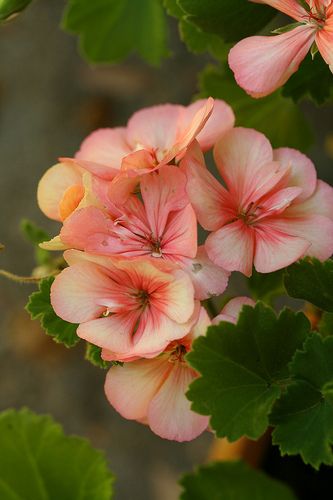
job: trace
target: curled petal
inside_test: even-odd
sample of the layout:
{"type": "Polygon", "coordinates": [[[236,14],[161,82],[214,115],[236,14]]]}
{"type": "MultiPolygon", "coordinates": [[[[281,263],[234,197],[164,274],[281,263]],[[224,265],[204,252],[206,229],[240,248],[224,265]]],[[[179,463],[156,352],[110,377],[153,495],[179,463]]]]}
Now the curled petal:
{"type": "Polygon", "coordinates": [[[244,89],[249,95],[256,98],[265,96],[273,92],[287,81],[291,75],[297,71],[300,64],[308,52],[315,38],[315,28],[310,25],[301,25],[288,32],[274,36],[256,36],[245,38],[238,43],[230,50],[228,59],[229,65],[233,71],[238,85],[244,89]]]}
{"type": "MultiPolygon", "coordinates": [[[[196,139],[200,145],[202,150],[206,151],[213,147],[217,140],[223,136],[225,132],[233,127],[235,122],[235,117],[233,112],[229,105],[223,101],[215,98],[213,110],[202,130],[196,135],[196,139]]],[[[184,128],[193,118],[198,110],[204,105],[205,101],[201,99],[196,101],[185,109],[183,115],[183,120],[184,128]]]]}
{"type": "Polygon", "coordinates": [[[261,3],[266,4],[293,18],[298,21],[302,21],[308,14],[305,9],[301,6],[301,2],[298,0],[250,0],[256,3],[261,3]]]}
{"type": "Polygon", "coordinates": [[[78,167],[68,163],[58,163],[47,170],[41,179],[38,186],[37,197],[38,204],[43,213],[50,218],[58,221],[62,219],[60,212],[60,204],[67,190],[77,186],[73,189],[81,189],[82,181],[82,173],[78,167]]]}

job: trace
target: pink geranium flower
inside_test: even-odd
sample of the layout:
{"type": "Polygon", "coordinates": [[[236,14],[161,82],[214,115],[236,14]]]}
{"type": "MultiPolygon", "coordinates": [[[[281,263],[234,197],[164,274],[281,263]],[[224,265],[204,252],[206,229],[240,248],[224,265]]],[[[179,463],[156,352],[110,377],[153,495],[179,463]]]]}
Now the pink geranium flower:
{"type": "Polygon", "coordinates": [[[235,75],[236,81],[247,93],[256,98],[268,95],[284,84],[292,74],[296,72],[300,64],[314,43],[325,61],[333,72],[333,0],[306,0],[302,2],[298,0],[255,0],[259,3],[265,3],[288,15],[297,21],[294,26],[290,26],[290,30],[275,36],[252,36],[241,41],[232,48],[229,54],[229,64],[235,75]]]}
{"type": "Polygon", "coordinates": [[[71,249],[64,254],[69,266],[56,277],[51,290],[51,303],[57,315],[67,321],[80,324],[77,331],[78,336],[102,348],[107,352],[108,359],[123,360],[139,357],[152,357],[162,352],[171,341],[184,337],[189,331],[197,315],[193,286],[188,275],[177,267],[162,261],[154,261],[146,259],[121,259],[114,257],[99,257],[71,249]]]}
{"type": "Polygon", "coordinates": [[[200,149],[196,144],[183,160],[182,167],[188,176],[187,191],[200,223],[206,229],[211,232],[206,241],[205,245],[209,258],[216,264],[230,271],[239,271],[250,277],[253,263],[257,271],[264,273],[272,272],[287,266],[307,254],[324,260],[330,257],[333,252],[333,189],[325,183],[317,180],[315,169],[310,159],[294,149],[282,148],[273,151],[271,145],[264,135],[252,129],[237,128],[230,131],[215,145],[214,154],[217,167],[227,187],[222,186],[206,169],[200,149]]]}
{"type": "Polygon", "coordinates": [[[142,359],[119,366],[112,367],[107,374],[105,385],[106,395],[111,405],[125,418],[142,422],[148,424],[154,433],[165,439],[180,441],[189,441],[201,434],[208,427],[208,417],[202,416],[191,411],[189,401],[185,395],[189,385],[197,376],[196,372],[188,366],[184,358],[185,354],[190,350],[193,340],[200,335],[204,335],[210,323],[209,317],[203,308],[201,308],[198,321],[187,336],[170,344],[164,353],[154,359],[142,359]]]}
{"type": "Polygon", "coordinates": [[[186,269],[195,285],[196,297],[202,300],[224,291],[227,285],[229,273],[213,264],[204,253],[203,248],[198,251],[197,242],[197,220],[193,209],[186,193],[186,177],[178,167],[167,165],[160,168],[158,172],[152,173],[143,177],[140,184],[143,203],[135,196],[131,196],[125,204],[117,206],[106,196],[101,196],[104,200],[105,209],[99,209],[95,207],[89,207],[78,210],[66,220],[60,234],[61,242],[70,248],[74,248],[101,255],[121,255],[125,257],[135,257],[144,256],[171,261],[186,269]]]}

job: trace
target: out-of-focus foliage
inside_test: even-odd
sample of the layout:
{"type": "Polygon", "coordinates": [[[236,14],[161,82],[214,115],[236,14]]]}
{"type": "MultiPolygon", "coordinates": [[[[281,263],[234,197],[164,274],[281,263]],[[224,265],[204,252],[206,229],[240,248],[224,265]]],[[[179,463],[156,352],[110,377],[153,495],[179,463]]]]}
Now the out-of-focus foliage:
{"type": "Polygon", "coordinates": [[[107,466],[105,457],[101,451],[94,449],[88,441],[76,436],[66,436],[60,425],[56,423],[48,416],[37,415],[27,409],[19,411],[9,410],[0,414],[0,496],[1,500],[111,500],[113,477],[107,466]]]}
{"type": "Polygon", "coordinates": [[[32,0],[0,0],[0,23],[9,19],[17,14],[23,10],[30,4],[32,0]]]}
{"type": "Polygon", "coordinates": [[[330,259],[324,262],[321,262],[314,258],[306,258],[287,268],[284,280],[286,289],[289,295],[293,297],[306,300],[311,303],[324,310],[329,312],[333,312],[333,260],[330,259]]]}
{"type": "Polygon", "coordinates": [[[80,39],[80,46],[84,55],[90,62],[99,63],[113,63],[118,62],[132,53],[137,53],[148,62],[154,65],[158,64],[168,53],[167,44],[167,30],[165,13],[160,0],[69,0],[63,16],[62,25],[65,30],[77,34],[80,39]]]}
{"type": "Polygon", "coordinates": [[[186,475],[181,479],[180,483],[183,489],[180,500],[269,500],[296,500],[295,496],[287,486],[258,471],[252,469],[244,463],[240,462],[218,462],[200,467],[195,473],[186,475]]]}

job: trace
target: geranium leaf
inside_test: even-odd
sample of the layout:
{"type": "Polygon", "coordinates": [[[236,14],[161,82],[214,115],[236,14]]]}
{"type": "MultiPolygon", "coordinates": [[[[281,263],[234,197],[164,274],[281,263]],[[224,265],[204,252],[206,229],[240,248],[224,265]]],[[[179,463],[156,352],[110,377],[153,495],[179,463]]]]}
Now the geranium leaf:
{"type": "Polygon", "coordinates": [[[276,427],[273,433],[273,443],[279,445],[282,454],[300,454],[304,462],[318,469],[321,464],[333,465],[333,455],[332,451],[333,439],[333,337],[322,338],[319,334],[314,333],[305,342],[304,351],[297,352],[291,365],[291,372],[295,380],[287,389],[275,406],[270,420],[276,427]]]}
{"type": "Polygon", "coordinates": [[[206,97],[211,96],[222,99],[231,105],[235,113],[238,125],[257,129],[266,135],[270,140],[274,147],[283,147],[287,146],[302,150],[308,149],[312,142],[312,134],[303,114],[297,105],[290,99],[282,97],[279,91],[259,100],[256,100],[247,95],[236,83],[230,69],[226,65],[220,68],[213,66],[209,66],[201,73],[199,82],[200,90],[200,97],[206,97]]]}
{"type": "Polygon", "coordinates": [[[218,35],[223,38],[226,42],[233,42],[256,33],[265,27],[275,16],[277,11],[265,5],[260,5],[244,0],[224,0],[220,2],[215,0],[185,0],[178,0],[180,7],[184,10],[187,15],[187,19],[195,24],[204,31],[218,35]]]}
{"type": "Polygon", "coordinates": [[[0,22],[4,21],[17,14],[23,10],[30,4],[32,0],[1,0],[0,3],[0,22]]]}
{"type": "Polygon", "coordinates": [[[284,279],[285,287],[289,295],[293,297],[305,300],[326,311],[333,312],[333,260],[330,259],[324,262],[321,262],[314,258],[305,258],[287,268],[284,279]]]}
{"type": "Polygon", "coordinates": [[[95,366],[100,368],[105,369],[109,368],[112,364],[111,362],[105,361],[101,358],[101,348],[88,342],[87,341],[86,348],[85,359],[87,360],[95,366]]]}
{"type": "Polygon", "coordinates": [[[52,276],[41,280],[39,284],[39,291],[32,293],[26,306],[26,310],[30,313],[32,320],[39,319],[42,327],[48,335],[52,336],[55,341],[59,343],[63,343],[66,347],[73,347],[80,340],[76,333],[78,325],[63,320],[56,315],[52,307],[50,300],[50,290],[54,279],[52,276]]]}
{"type": "Polygon", "coordinates": [[[9,410],[0,414],[0,500],[110,500],[112,496],[112,487],[113,477],[108,469],[104,455],[101,451],[94,449],[87,440],[74,436],[66,436],[60,425],[56,423],[48,416],[37,415],[28,410],[24,409],[20,411],[9,410]]]}
{"type": "Polygon", "coordinates": [[[35,254],[36,262],[40,265],[48,265],[51,261],[51,257],[50,252],[43,249],[39,248],[39,243],[50,240],[50,236],[48,233],[31,221],[27,219],[22,219],[20,223],[20,227],[21,231],[28,242],[32,243],[35,247],[35,254]]]}
{"type": "Polygon", "coordinates": [[[169,54],[166,46],[167,30],[165,14],[160,0],[70,0],[65,11],[62,23],[64,29],[80,36],[80,46],[84,55],[89,61],[97,63],[113,63],[118,62],[133,53],[137,53],[148,62],[154,65],[158,65],[162,58],[169,54]]]}
{"type": "Polygon", "coordinates": [[[259,302],[255,307],[244,306],[239,318],[237,325],[225,322],[209,328],[206,336],[197,339],[194,343],[192,352],[188,354],[187,358],[192,367],[202,375],[190,385],[187,396],[192,402],[192,409],[200,414],[212,416],[210,422],[218,437],[227,437],[231,442],[244,435],[256,440],[268,427],[268,416],[274,403],[281,393],[281,387],[289,376],[288,365],[297,349],[301,347],[306,336],[310,330],[310,323],[302,313],[295,313],[287,309],[283,310],[278,317],[271,308],[259,302]]]}
{"type": "Polygon", "coordinates": [[[283,270],[276,271],[271,273],[259,273],[253,268],[253,272],[250,278],[248,278],[248,285],[252,295],[254,299],[258,300],[262,300],[265,302],[270,302],[272,298],[278,295],[285,293],[283,282],[283,270]]]}
{"type": "Polygon", "coordinates": [[[218,462],[200,467],[194,474],[187,474],[181,479],[180,484],[184,488],[179,500],[268,500],[296,500],[296,498],[290,489],[284,484],[266,475],[262,472],[254,470],[244,463],[240,462],[218,462]]]}
{"type": "Polygon", "coordinates": [[[333,335],[333,313],[324,312],[320,320],[318,326],[319,332],[323,338],[331,335],[333,335]]]}

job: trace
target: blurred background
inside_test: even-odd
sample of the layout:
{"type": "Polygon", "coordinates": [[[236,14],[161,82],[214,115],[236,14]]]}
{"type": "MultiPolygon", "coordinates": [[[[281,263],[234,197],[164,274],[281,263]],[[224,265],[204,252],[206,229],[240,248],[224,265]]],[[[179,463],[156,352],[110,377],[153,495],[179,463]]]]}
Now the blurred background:
{"type": "MultiPolygon", "coordinates": [[[[164,102],[189,103],[196,90],[196,73],[210,59],[190,55],[179,41],[176,22],[170,18],[170,41],[174,54],[159,68],[151,68],[133,57],[118,66],[90,67],[78,54],[75,38],[58,29],[64,2],[57,0],[36,0],[21,16],[0,28],[0,240],[6,249],[0,253],[0,267],[21,275],[29,275],[34,265],[33,250],[20,234],[19,223],[22,218],[29,218],[52,234],[57,234],[57,224],[49,221],[39,212],[36,201],[37,182],[46,169],[57,161],[58,156],[72,156],[85,136],[98,127],[123,125],[134,111],[141,107],[164,102]]],[[[0,409],[26,406],[39,413],[49,413],[64,426],[66,432],[87,436],[94,445],[105,450],[111,467],[117,478],[115,499],[172,500],[178,496],[177,480],[182,472],[191,470],[193,465],[205,461],[213,437],[207,433],[188,445],[161,440],[142,425],[122,419],[106,402],[103,391],[105,372],[83,360],[83,345],[68,351],[43,334],[36,322],[32,322],[23,308],[34,286],[14,284],[0,277],[0,409]]],[[[308,153],[316,165],[321,178],[333,184],[333,117],[332,106],[321,110],[307,103],[303,109],[315,128],[316,143],[308,153]]]]}

